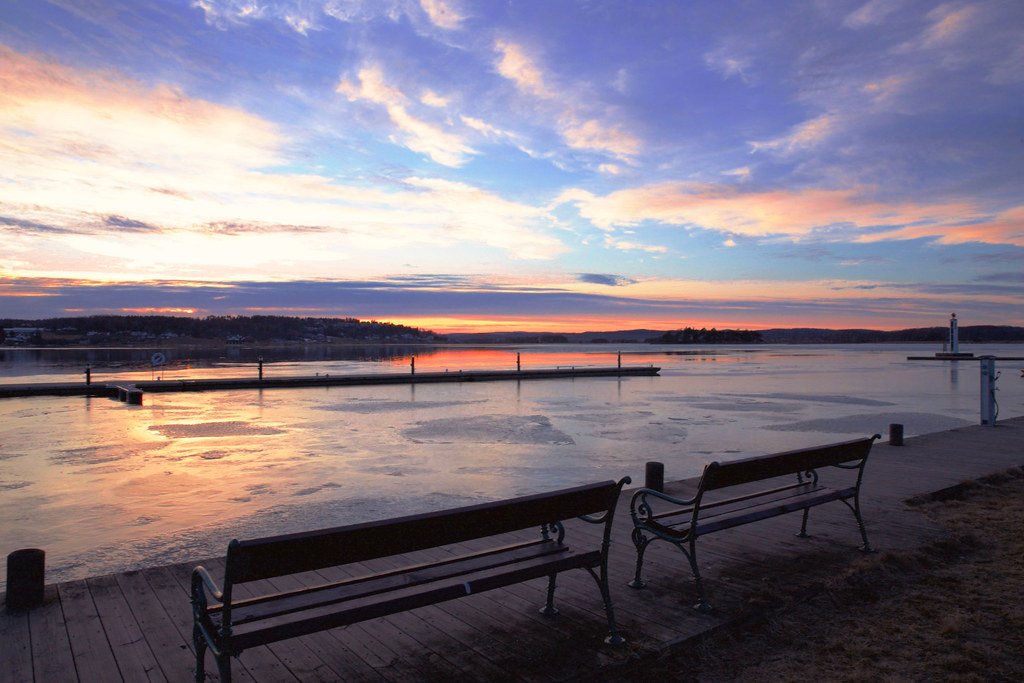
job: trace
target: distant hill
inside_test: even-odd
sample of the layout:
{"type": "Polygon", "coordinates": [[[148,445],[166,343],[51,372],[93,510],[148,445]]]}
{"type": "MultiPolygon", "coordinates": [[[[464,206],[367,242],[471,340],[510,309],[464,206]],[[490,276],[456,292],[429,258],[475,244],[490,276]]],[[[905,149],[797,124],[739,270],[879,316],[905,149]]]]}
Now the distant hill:
{"type": "Polygon", "coordinates": [[[392,323],[360,320],[353,318],[321,318],[278,316],[210,316],[202,317],[154,316],[93,316],[36,320],[0,319],[0,342],[9,345],[104,345],[113,343],[138,345],[200,342],[217,343],[317,343],[341,341],[348,342],[427,342],[437,340],[433,332],[392,323]]]}
{"type": "MultiPolygon", "coordinates": [[[[948,327],[929,327],[889,331],[861,329],[842,329],[838,330],[815,328],[770,329],[761,331],[762,337],[766,343],[808,344],[813,343],[855,343],[930,342],[941,343],[948,339],[948,327]]],[[[960,342],[975,343],[1024,342],[1024,327],[979,325],[959,327],[958,333],[960,342]]]]}

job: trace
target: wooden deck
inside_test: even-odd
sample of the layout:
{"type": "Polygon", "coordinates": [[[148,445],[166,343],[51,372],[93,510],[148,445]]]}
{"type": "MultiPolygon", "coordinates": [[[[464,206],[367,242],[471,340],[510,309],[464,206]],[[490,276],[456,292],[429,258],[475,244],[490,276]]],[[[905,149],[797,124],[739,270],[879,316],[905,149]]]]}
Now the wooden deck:
{"type": "MultiPolygon", "coordinates": [[[[614,678],[617,667],[656,653],[725,624],[777,594],[802,595],[858,558],[859,535],[850,512],[838,503],[813,509],[809,522],[810,539],[795,538],[800,517],[791,515],[704,537],[698,551],[714,613],[706,616],[689,608],[696,598],[685,559],[672,547],[656,544],[648,550],[645,574],[649,587],[637,592],[625,586],[634,571],[627,489],[620,504],[612,553],[612,586],[616,615],[629,645],[617,651],[602,644],[606,629],[599,593],[590,576],[581,571],[561,575],[556,600],[562,614],[552,619],[537,613],[544,600],[545,580],[523,584],[244,652],[233,668],[239,681],[563,680],[577,678],[614,678]]],[[[192,674],[191,617],[187,591],[189,575],[194,562],[47,586],[46,604],[30,611],[0,614],[0,681],[188,681],[192,674]]],[[[939,491],[970,479],[1024,465],[1024,417],[986,427],[969,427],[907,439],[904,447],[876,444],[866,470],[863,505],[870,540],[880,551],[922,544],[942,533],[904,501],[913,496],[939,491]]],[[[289,588],[301,579],[286,576],[263,587],[289,588]]],[[[597,528],[582,524],[568,536],[590,533],[595,544],[597,528]]],[[[201,561],[216,572],[223,567],[217,559],[201,561]]],[[[370,570],[388,566],[387,560],[369,563],[370,570]]],[[[443,549],[424,553],[436,557],[443,549]]]]}

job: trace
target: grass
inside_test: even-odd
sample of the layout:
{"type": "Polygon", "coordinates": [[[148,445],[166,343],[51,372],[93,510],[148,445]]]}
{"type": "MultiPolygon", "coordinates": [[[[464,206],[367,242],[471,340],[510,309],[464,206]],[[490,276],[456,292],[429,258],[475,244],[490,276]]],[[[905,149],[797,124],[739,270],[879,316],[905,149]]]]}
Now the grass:
{"type": "Polygon", "coordinates": [[[948,531],[944,538],[924,547],[869,555],[857,561],[846,573],[831,580],[810,599],[792,599],[735,628],[715,633],[702,641],[677,648],[661,658],[638,663],[605,678],[626,681],[790,681],[810,679],[844,681],[1024,681],[1024,470],[1018,469],[956,488],[956,496],[914,504],[948,531]]]}

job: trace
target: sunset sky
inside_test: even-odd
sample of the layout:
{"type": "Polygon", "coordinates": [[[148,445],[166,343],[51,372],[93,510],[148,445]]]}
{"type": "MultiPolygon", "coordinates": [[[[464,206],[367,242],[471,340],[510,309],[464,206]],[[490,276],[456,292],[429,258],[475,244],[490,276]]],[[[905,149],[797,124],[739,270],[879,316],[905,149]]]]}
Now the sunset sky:
{"type": "Polygon", "coordinates": [[[861,327],[886,329],[943,325],[954,310],[963,324],[1024,324],[1024,2],[887,0],[603,2],[599,0],[5,0],[0,6],[0,318],[139,313],[356,316],[449,331],[520,329],[563,331],[695,327],[861,327]]]}

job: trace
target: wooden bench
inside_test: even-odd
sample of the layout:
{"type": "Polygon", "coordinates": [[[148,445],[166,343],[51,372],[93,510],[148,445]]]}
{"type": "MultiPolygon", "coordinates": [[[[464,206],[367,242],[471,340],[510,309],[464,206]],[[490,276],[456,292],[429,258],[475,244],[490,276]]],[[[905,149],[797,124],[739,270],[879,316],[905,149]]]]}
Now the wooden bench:
{"type": "Polygon", "coordinates": [[[621,489],[630,479],[619,480],[448,510],[315,531],[242,541],[234,540],[228,546],[222,588],[201,565],[193,570],[191,585],[197,682],[203,680],[206,648],[215,656],[222,680],[231,681],[231,657],[253,647],[466,596],[536,578],[547,577],[547,602],[541,612],[554,616],[555,575],[576,567],[587,570],[597,583],[604,604],[610,633],[605,642],[618,646],[624,642],[616,627],[608,582],[608,552],[612,522],[621,489]],[[574,518],[604,526],[601,547],[580,549],[566,545],[564,521],[574,518]],[[280,591],[253,585],[254,598],[233,596],[236,585],[306,572],[303,589],[280,591]],[[318,570],[391,556],[402,568],[374,571],[349,566],[354,577],[329,582],[318,570]],[[403,554],[484,539],[475,550],[447,548],[450,556],[440,561],[426,561],[403,554]],[[509,533],[539,527],[539,536],[524,540],[522,533],[510,538],[509,533]]]}
{"type": "Polygon", "coordinates": [[[853,512],[863,541],[862,550],[870,551],[859,500],[864,468],[873,442],[881,436],[877,434],[869,438],[721,463],[713,462],[706,466],[693,497],[680,498],[649,488],[637,489],[631,499],[630,512],[634,526],[632,537],[637,553],[635,578],[628,585],[638,589],[644,586],[641,574],[645,550],[654,540],[663,540],[676,546],[688,559],[694,576],[699,599],[696,609],[710,611],[704,592],[696,555],[696,539],[703,535],[796,511],[804,511],[799,536],[806,537],[808,514],[811,507],[834,501],[841,501],[853,512]],[[840,486],[826,486],[819,481],[818,469],[829,466],[853,471],[840,486]]]}

